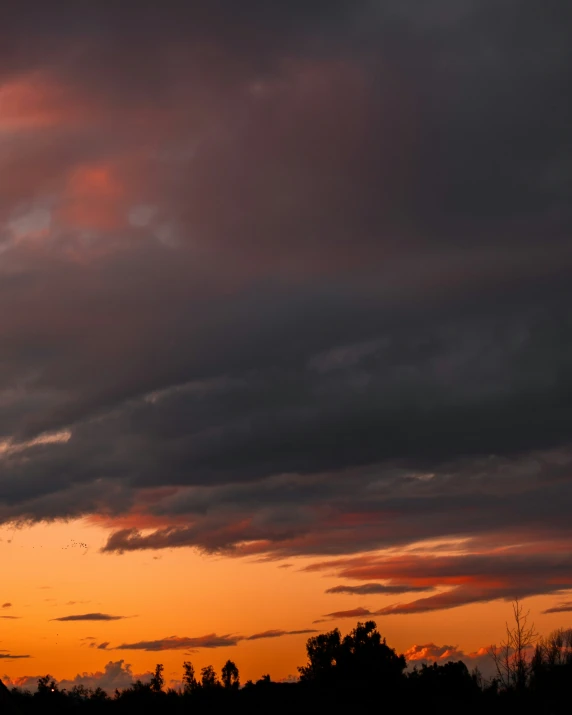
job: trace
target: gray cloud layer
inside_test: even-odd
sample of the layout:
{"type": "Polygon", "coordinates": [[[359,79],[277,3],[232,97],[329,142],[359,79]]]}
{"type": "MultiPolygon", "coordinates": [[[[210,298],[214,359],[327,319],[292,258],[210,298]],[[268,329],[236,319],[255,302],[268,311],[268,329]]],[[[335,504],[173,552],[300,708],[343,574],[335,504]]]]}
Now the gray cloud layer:
{"type": "Polygon", "coordinates": [[[11,308],[0,315],[0,522],[91,516],[114,528],[107,551],[192,546],[207,550],[280,556],[343,554],[454,535],[479,541],[494,532],[496,543],[543,543],[536,593],[551,589],[562,539],[569,545],[572,395],[572,203],[571,199],[572,51],[568,37],[572,8],[565,2],[466,0],[304,3],[220,2],[211,7],[173,1],[132,13],[117,3],[28,2],[0,9],[0,92],[6,98],[0,131],[11,150],[0,157],[0,301],[11,308]]]}

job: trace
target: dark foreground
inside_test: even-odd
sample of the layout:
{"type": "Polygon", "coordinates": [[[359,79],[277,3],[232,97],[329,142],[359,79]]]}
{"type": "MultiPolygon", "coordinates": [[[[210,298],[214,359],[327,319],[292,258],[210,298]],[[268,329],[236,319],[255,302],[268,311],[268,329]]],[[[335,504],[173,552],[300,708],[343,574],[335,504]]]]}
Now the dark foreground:
{"type": "Polygon", "coordinates": [[[223,666],[220,681],[212,665],[204,668],[197,679],[191,662],[184,662],[181,688],[165,690],[162,665],[157,665],[153,676],[148,683],[137,682],[127,689],[108,694],[99,688],[91,690],[79,685],[69,691],[61,690],[50,676],[40,678],[35,693],[0,687],[0,715],[47,715],[65,713],[116,715],[146,712],[159,714],[226,713],[316,714],[321,713],[422,713],[426,715],[449,713],[499,715],[522,714],[549,715],[572,712],[572,630],[560,630],[536,642],[534,648],[527,644],[519,650],[511,647],[497,652],[497,677],[485,681],[477,669],[471,673],[462,661],[428,665],[408,671],[406,661],[385,643],[373,622],[358,625],[345,638],[336,630],[310,638],[306,646],[308,663],[300,669],[300,683],[274,683],[267,674],[258,681],[240,685],[238,667],[230,660],[223,666]]]}

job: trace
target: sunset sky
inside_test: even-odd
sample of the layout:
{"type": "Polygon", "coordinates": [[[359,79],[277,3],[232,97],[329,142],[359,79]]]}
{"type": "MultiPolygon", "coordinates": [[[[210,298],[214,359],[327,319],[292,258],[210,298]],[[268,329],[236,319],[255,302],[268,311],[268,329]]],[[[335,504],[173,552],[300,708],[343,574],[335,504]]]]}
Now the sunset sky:
{"type": "Polygon", "coordinates": [[[199,668],[233,658],[245,679],[295,677],[310,634],[372,618],[390,645],[413,660],[461,658],[486,670],[485,648],[502,637],[512,598],[521,597],[541,633],[572,624],[572,49],[572,4],[563,0],[96,0],[9,0],[0,4],[0,675],[5,683],[34,686],[37,676],[50,673],[63,682],[122,688],[163,662],[168,682],[178,683],[184,659],[199,668]]]}

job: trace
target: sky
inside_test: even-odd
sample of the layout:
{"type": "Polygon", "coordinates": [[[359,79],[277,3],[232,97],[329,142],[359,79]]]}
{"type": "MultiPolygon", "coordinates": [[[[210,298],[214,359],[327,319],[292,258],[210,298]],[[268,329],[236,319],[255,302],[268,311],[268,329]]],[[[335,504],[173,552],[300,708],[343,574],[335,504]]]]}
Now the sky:
{"type": "Polygon", "coordinates": [[[471,665],[486,663],[485,649],[502,637],[512,598],[522,597],[539,632],[570,626],[572,606],[572,114],[572,5],[566,0],[372,0],[207,1],[9,0],[0,6],[0,674],[7,683],[26,685],[48,672],[64,683],[123,687],[163,662],[169,683],[180,680],[184,659],[200,667],[235,659],[243,681],[269,672],[274,679],[294,678],[311,634],[373,618],[389,644],[415,662],[463,657],[471,665]]]}

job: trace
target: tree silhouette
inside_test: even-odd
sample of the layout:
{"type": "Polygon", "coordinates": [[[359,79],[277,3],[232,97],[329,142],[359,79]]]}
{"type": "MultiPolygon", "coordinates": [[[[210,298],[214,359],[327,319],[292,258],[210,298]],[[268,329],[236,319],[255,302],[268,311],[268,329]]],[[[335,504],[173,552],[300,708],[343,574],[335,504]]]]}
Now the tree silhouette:
{"type": "Polygon", "coordinates": [[[108,699],[108,695],[102,688],[98,686],[94,690],[90,692],[90,699],[93,701],[104,701],[108,699]]]}
{"type": "Polygon", "coordinates": [[[510,627],[506,622],[506,636],[499,646],[494,645],[490,647],[488,651],[494,662],[500,684],[505,689],[515,689],[522,692],[526,686],[531,667],[530,660],[527,656],[538,637],[533,624],[528,624],[529,612],[524,613],[522,604],[518,598],[512,603],[514,622],[514,626],[510,627]]]}
{"type": "Polygon", "coordinates": [[[164,684],[164,679],[163,674],[164,668],[163,664],[157,664],[153,675],[150,682],[150,687],[153,692],[158,693],[162,691],[164,684]]]}
{"type": "Polygon", "coordinates": [[[309,638],[306,644],[306,649],[308,660],[308,665],[300,667],[298,669],[302,681],[316,682],[321,681],[328,681],[333,679],[335,666],[339,657],[341,644],[341,633],[337,628],[332,631],[309,638]]]}
{"type": "Polygon", "coordinates": [[[183,688],[184,692],[189,694],[193,692],[197,689],[198,685],[195,675],[195,671],[194,667],[190,661],[185,661],[183,664],[183,688]]]}
{"type": "Polygon", "coordinates": [[[302,680],[308,682],[325,683],[356,682],[373,684],[383,680],[387,684],[397,682],[401,677],[406,666],[404,655],[398,656],[394,649],[390,648],[378,632],[374,620],[365,623],[358,622],[357,626],[342,639],[338,629],[308,639],[306,647],[309,662],[306,666],[298,668],[302,680]]]}
{"type": "Polygon", "coordinates": [[[572,629],[564,629],[560,628],[550,633],[547,637],[540,639],[536,646],[533,661],[533,668],[537,663],[541,663],[549,669],[565,666],[572,666],[572,629]]]}
{"type": "Polygon", "coordinates": [[[37,694],[41,696],[45,696],[54,693],[58,692],[58,688],[57,683],[53,677],[49,674],[39,678],[37,684],[37,694]]]}
{"type": "Polygon", "coordinates": [[[431,715],[446,712],[461,712],[465,715],[497,715],[514,712],[544,715],[569,711],[572,677],[572,629],[555,631],[545,638],[537,640],[533,655],[531,644],[537,637],[520,603],[513,603],[515,625],[507,626],[507,638],[496,650],[500,674],[490,682],[484,680],[477,671],[470,672],[462,661],[421,665],[405,676],[405,658],[388,646],[373,621],[359,623],[344,637],[338,629],[311,637],[306,642],[307,664],[299,668],[301,682],[272,682],[269,673],[240,689],[238,666],[230,659],[222,666],[220,683],[212,664],[201,669],[199,685],[192,662],[183,662],[183,692],[165,688],[163,664],[157,664],[149,681],[138,680],[109,698],[103,689],[86,687],[76,680],[67,692],[50,674],[39,678],[37,692],[33,694],[15,687],[9,691],[0,684],[0,715],[64,715],[70,713],[93,715],[127,715],[131,713],[159,713],[163,715],[180,715],[185,712],[208,712],[212,715],[230,712],[270,712],[274,715],[323,712],[329,713],[368,712],[389,707],[387,703],[399,703],[400,712],[421,712],[431,715]]]}
{"type": "Polygon", "coordinates": [[[531,691],[544,702],[551,705],[551,709],[556,712],[560,703],[565,703],[569,699],[570,684],[572,680],[572,629],[558,629],[539,641],[536,645],[535,652],[531,662],[531,691]]]}
{"type": "Polygon", "coordinates": [[[408,681],[411,685],[413,690],[424,698],[431,698],[447,696],[462,700],[475,699],[480,690],[477,679],[471,675],[465,663],[460,661],[452,661],[442,664],[434,663],[430,665],[423,663],[420,670],[416,668],[408,675],[408,681]]]}
{"type": "Polygon", "coordinates": [[[0,678],[0,712],[6,715],[8,715],[15,712],[14,700],[13,696],[0,678]]]}
{"type": "Polygon", "coordinates": [[[203,688],[207,689],[216,687],[220,685],[215,671],[212,665],[209,665],[202,668],[201,673],[201,684],[203,688]]]}
{"type": "Polygon", "coordinates": [[[229,659],[225,664],[222,669],[222,683],[226,689],[239,689],[239,671],[235,663],[229,659]]]}

